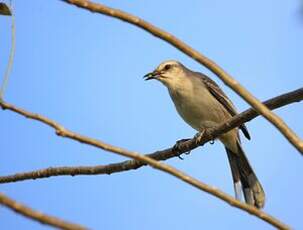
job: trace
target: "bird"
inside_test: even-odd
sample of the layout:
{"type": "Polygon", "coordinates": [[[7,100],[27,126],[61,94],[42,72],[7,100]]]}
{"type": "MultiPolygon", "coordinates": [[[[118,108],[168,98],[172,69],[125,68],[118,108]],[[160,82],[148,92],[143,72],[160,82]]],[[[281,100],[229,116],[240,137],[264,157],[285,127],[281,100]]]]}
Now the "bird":
{"type": "MultiPolygon", "coordinates": [[[[178,61],[173,60],[169,60],[163,62],[153,71],[143,76],[144,80],[150,80],[155,79],[162,83],[168,90],[170,96],[178,113],[186,123],[201,134],[206,130],[218,126],[237,114],[235,107],[231,101],[216,83],[211,79],[202,73],[193,71],[186,67],[178,61]]],[[[265,203],[265,193],[257,177],[246,156],[241,143],[239,132],[240,129],[246,138],[250,140],[250,135],[245,125],[244,124],[227,132],[217,138],[224,144],[231,170],[236,199],[241,200],[242,193],[247,204],[254,206],[259,209],[263,208],[265,203]]]]}

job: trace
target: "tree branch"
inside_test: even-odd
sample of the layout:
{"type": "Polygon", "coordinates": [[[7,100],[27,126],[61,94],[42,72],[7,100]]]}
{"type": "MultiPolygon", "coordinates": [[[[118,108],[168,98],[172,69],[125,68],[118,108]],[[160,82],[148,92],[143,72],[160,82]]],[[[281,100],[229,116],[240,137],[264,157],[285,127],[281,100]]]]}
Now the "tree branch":
{"type": "MultiPolygon", "coordinates": [[[[134,159],[139,163],[147,164],[155,168],[168,173],[193,186],[201,190],[213,195],[235,207],[243,210],[281,229],[289,229],[289,227],[273,217],[254,207],[241,202],[213,187],[203,183],[196,179],[170,166],[156,160],[147,155],[142,155],[136,152],[129,151],[103,142],[98,140],[81,135],[68,130],[59,124],[41,115],[32,113],[16,107],[10,104],[0,101],[0,104],[3,109],[8,109],[28,118],[39,121],[55,129],[57,135],[78,141],[108,151],[127,157],[134,159]]],[[[184,143],[180,147],[180,151],[185,152],[184,149],[188,149],[187,151],[196,147],[200,144],[202,144],[212,139],[217,135],[219,135],[232,129],[231,123],[236,126],[237,122],[232,122],[233,119],[245,120],[241,114],[236,116],[226,123],[219,127],[211,130],[207,133],[200,143],[196,143],[193,139],[184,143]]],[[[303,89],[302,88],[291,93],[286,94],[286,98],[290,98],[292,102],[302,100],[302,93],[303,89]]],[[[247,111],[248,115],[246,115],[249,120],[258,114],[253,110],[251,111],[247,111]]],[[[277,101],[269,100],[269,106],[276,106],[278,105],[277,101]]],[[[278,97],[282,104],[284,104],[286,99],[282,96],[278,97]]],[[[173,154],[175,154],[171,148],[167,150],[173,154]]],[[[153,153],[162,155],[160,150],[160,152],[153,153]]]]}
{"type": "Polygon", "coordinates": [[[140,18],[130,14],[117,9],[111,8],[99,3],[95,3],[85,0],[60,0],[65,2],[90,11],[106,15],[111,17],[116,18],[136,26],[167,42],[185,54],[194,59],[198,62],[203,65],[210,70],[215,74],[227,85],[231,88],[248,103],[254,108],[262,115],[279,130],[290,143],[303,155],[303,142],[287,125],[281,118],[272,112],[248,91],[219,66],[216,63],[200,53],[176,37],[155,26],[140,18]]]}
{"type": "MultiPolygon", "coordinates": [[[[289,229],[288,226],[271,216],[261,210],[257,209],[253,206],[241,202],[213,187],[207,185],[175,168],[158,161],[146,155],[142,155],[136,152],[130,151],[73,132],[66,129],[58,123],[43,116],[29,112],[0,100],[0,104],[3,109],[8,109],[31,119],[39,121],[55,129],[57,135],[75,140],[79,142],[94,146],[101,149],[134,159],[134,161],[143,164],[147,164],[159,170],[167,173],[199,189],[215,196],[220,199],[261,219],[280,229],[289,229]]],[[[87,9],[121,19],[136,25],[167,41],[208,68],[218,76],[239,95],[243,98],[268,120],[277,127],[284,136],[302,153],[303,151],[303,142],[296,135],[279,117],[274,114],[237,82],[233,79],[216,64],[181,41],[169,34],[138,18],[118,10],[111,9],[102,5],[79,0],[63,0],[66,2],[74,4],[87,9]]],[[[84,227],[63,221],[58,219],[33,210],[15,201],[0,193],[0,204],[5,206],[25,216],[45,224],[51,225],[63,229],[85,229],[84,227]]],[[[183,144],[189,148],[194,148],[214,138],[211,134],[217,135],[231,129],[227,122],[222,132],[215,129],[208,131],[202,141],[198,144],[194,139],[183,144]]],[[[172,149],[169,150],[173,153],[172,149]]]]}
{"type": "MultiPolygon", "coordinates": [[[[8,16],[9,15],[11,15],[11,45],[8,63],[5,71],[3,79],[1,83],[0,92],[0,100],[3,100],[4,95],[7,87],[10,75],[12,69],[15,52],[16,35],[15,22],[15,15],[13,10],[11,6],[10,7],[6,6],[8,8],[9,12],[8,16]]],[[[0,4],[4,4],[4,5],[6,4],[2,3],[0,4]]]]}
{"type": "MultiPolygon", "coordinates": [[[[61,176],[68,175],[72,176],[79,175],[89,175],[110,174],[137,169],[147,164],[136,160],[127,160],[122,162],[105,165],[91,166],[58,167],[51,167],[44,169],[4,176],[0,176],[0,184],[5,183],[17,182],[30,179],[37,179],[46,178],[54,176],[61,176]]],[[[235,116],[225,123],[215,128],[209,132],[209,135],[214,138],[218,137],[219,135],[255,118],[260,115],[252,108],[251,108],[235,116]]],[[[273,98],[264,102],[267,107],[272,110],[289,104],[303,100],[303,88],[301,88],[273,98]]],[[[182,153],[190,151],[195,148],[195,140],[191,139],[181,144],[178,152],[174,151],[170,148],[149,154],[147,156],[156,160],[164,160],[181,155],[182,153]]],[[[203,144],[210,140],[205,137],[201,140],[201,144],[203,144]]]]}
{"type": "Polygon", "coordinates": [[[76,224],[70,223],[52,216],[49,216],[40,212],[34,210],[24,205],[13,200],[2,193],[0,193],[0,205],[6,206],[8,208],[26,217],[30,218],[43,224],[49,225],[57,228],[69,230],[81,230],[88,229],[84,227],[76,224]]]}

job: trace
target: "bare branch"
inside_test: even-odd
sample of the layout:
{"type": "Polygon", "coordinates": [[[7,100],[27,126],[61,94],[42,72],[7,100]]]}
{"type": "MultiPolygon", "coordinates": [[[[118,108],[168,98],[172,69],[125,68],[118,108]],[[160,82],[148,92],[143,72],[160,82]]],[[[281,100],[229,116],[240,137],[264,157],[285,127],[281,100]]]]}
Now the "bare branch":
{"type": "Polygon", "coordinates": [[[9,11],[5,13],[10,13],[6,15],[11,15],[11,45],[8,63],[5,71],[3,79],[1,83],[0,92],[0,100],[3,100],[4,94],[7,87],[8,82],[12,68],[15,52],[16,35],[15,28],[15,16],[12,7],[9,7],[4,4],[5,3],[0,3],[0,13],[2,9],[5,11],[7,9],[4,7],[5,5],[9,11]],[[1,8],[3,7],[5,8],[1,8]]]}
{"type": "MultiPolygon", "coordinates": [[[[253,206],[243,203],[224,193],[218,189],[208,185],[188,175],[183,172],[156,160],[146,155],[142,155],[138,153],[117,147],[98,140],[87,137],[68,130],[56,122],[38,114],[32,113],[0,100],[0,104],[3,109],[8,109],[31,119],[39,121],[55,129],[57,136],[65,137],[111,152],[134,159],[132,162],[137,162],[142,165],[147,164],[159,170],[167,173],[201,190],[213,195],[229,204],[255,216],[280,229],[289,229],[289,227],[277,219],[258,209],[253,206]]],[[[229,86],[257,110],[261,114],[277,127],[284,136],[302,153],[303,151],[303,142],[296,135],[279,117],[274,114],[265,106],[255,98],[243,87],[229,76],[226,72],[213,62],[196,51],[181,41],[169,34],[140,19],[121,11],[112,9],[99,4],[91,3],[87,1],[75,0],[65,0],[65,2],[71,3],[87,9],[121,19],[136,25],[167,41],[208,68],[216,74],[229,86]]],[[[63,229],[85,229],[84,227],[70,223],[64,221],[41,213],[33,210],[15,201],[0,193],[0,204],[1,204],[25,216],[45,224],[51,225],[63,229]]],[[[197,144],[195,140],[191,140],[183,144],[187,148],[194,148],[214,138],[211,134],[217,135],[231,129],[230,124],[226,123],[222,131],[217,131],[213,129],[208,132],[201,142],[197,144]]],[[[172,149],[169,150],[174,154],[172,149]]]]}
{"type": "Polygon", "coordinates": [[[34,210],[24,205],[13,200],[2,193],[0,193],[0,204],[26,217],[30,218],[43,224],[49,225],[57,228],[69,230],[81,230],[88,229],[84,227],[76,224],[70,223],[52,216],[50,216],[34,210]]]}
{"type": "MultiPolygon", "coordinates": [[[[43,116],[26,111],[4,102],[0,102],[3,109],[8,109],[31,119],[39,121],[55,129],[57,135],[68,138],[108,151],[136,160],[138,163],[147,164],[155,168],[168,173],[193,186],[201,190],[213,195],[235,207],[243,210],[281,229],[289,229],[289,227],[273,217],[254,207],[241,202],[217,189],[202,182],[168,165],[153,159],[146,155],[142,155],[136,152],[129,151],[103,142],[98,140],[81,135],[68,130],[59,124],[43,116]]],[[[226,122],[222,127],[222,132],[217,128],[210,131],[201,142],[204,143],[214,138],[210,134],[218,135],[231,129],[230,122],[226,122]]],[[[288,95],[292,100],[290,101],[298,101],[302,99],[302,88],[288,95]]],[[[182,145],[180,149],[182,152],[186,147],[187,149],[197,147],[195,140],[190,140],[182,145]]],[[[257,116],[257,113],[253,111],[249,111],[247,116],[252,119],[253,115],[257,116]]],[[[240,115],[233,118],[234,119],[244,119],[240,115]]],[[[277,106],[276,100],[272,105],[277,106]]],[[[174,155],[173,150],[169,149],[170,152],[174,155]]],[[[161,152],[157,152],[156,154],[161,154],[161,152]]],[[[282,104],[286,103],[284,100],[282,104]]]]}
{"type": "MultiPolygon", "coordinates": [[[[121,162],[106,165],[90,166],[59,167],[51,167],[43,169],[0,177],[0,184],[15,182],[32,179],[38,179],[56,176],[64,176],[68,175],[72,176],[81,175],[88,175],[111,174],[139,168],[147,164],[140,161],[134,160],[129,160],[121,162]]],[[[255,118],[260,115],[255,110],[251,108],[235,116],[225,123],[209,131],[209,136],[216,138],[221,134],[241,125],[242,124],[255,118]]],[[[273,98],[264,102],[265,105],[270,109],[274,109],[296,102],[303,100],[303,88],[301,88],[273,98]]],[[[156,160],[166,160],[170,158],[178,156],[183,153],[194,149],[196,144],[194,138],[185,142],[180,145],[180,151],[176,152],[171,148],[166,149],[145,155],[156,160]]],[[[203,144],[209,141],[205,136],[199,144],[203,144]]]]}
{"type": "Polygon", "coordinates": [[[261,114],[280,131],[289,142],[303,155],[303,142],[287,125],[281,118],[272,112],[248,91],[219,66],[216,63],[200,53],[176,37],[138,17],[135,16],[117,9],[111,8],[99,3],[95,3],[85,0],[61,0],[67,3],[72,4],[81,8],[94,12],[106,15],[111,17],[116,18],[134,25],[169,43],[198,62],[206,67],[219,77],[222,81],[236,92],[240,96],[261,114]]]}
{"type": "MultiPolygon", "coordinates": [[[[8,183],[21,181],[31,179],[37,179],[46,178],[54,176],[61,176],[68,175],[72,176],[79,175],[90,175],[111,174],[140,168],[146,164],[136,160],[128,160],[122,162],[105,165],[92,166],[56,167],[51,167],[43,169],[0,177],[0,183],[8,183]]],[[[242,124],[255,118],[260,115],[255,110],[251,108],[235,116],[225,123],[217,127],[210,131],[209,135],[214,138],[218,137],[221,134],[241,125],[242,124]]],[[[265,105],[270,109],[274,109],[296,102],[303,100],[303,88],[280,95],[264,102],[265,105]]],[[[147,155],[147,156],[156,160],[166,160],[170,158],[178,156],[183,153],[192,150],[195,143],[194,138],[180,145],[180,149],[177,153],[171,148],[155,152],[147,155]]],[[[207,142],[209,140],[204,137],[201,141],[202,144],[207,142]]]]}

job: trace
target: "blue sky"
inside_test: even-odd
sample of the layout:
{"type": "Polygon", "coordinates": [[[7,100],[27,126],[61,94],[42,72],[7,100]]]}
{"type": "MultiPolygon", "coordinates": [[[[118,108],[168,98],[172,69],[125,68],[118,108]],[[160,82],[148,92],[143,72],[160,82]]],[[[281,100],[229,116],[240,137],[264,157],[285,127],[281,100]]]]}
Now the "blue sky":
{"type": "MultiPolygon", "coordinates": [[[[191,137],[196,133],[179,118],[165,88],[157,82],[143,82],[142,76],[153,69],[165,59],[177,59],[190,68],[208,74],[224,89],[240,111],[249,107],[245,102],[223,84],[217,77],[171,46],[139,29],[123,22],[76,8],[58,1],[31,1],[14,1],[16,20],[16,52],[13,69],[5,97],[7,101],[30,111],[37,112],[57,121],[69,129],[128,149],[146,153],[172,146],[177,139],[191,137]]],[[[302,2],[298,0],[282,1],[193,1],[107,1],[99,2],[119,8],[139,16],[172,33],[215,61],[260,99],[264,100],[302,86],[303,30],[302,2]]],[[[93,229],[199,229],[203,228],[220,229],[274,229],[267,224],[161,172],[146,167],[138,170],[111,175],[67,177],[59,177],[0,185],[0,190],[15,199],[43,212],[85,225],[93,229]]],[[[303,229],[302,214],[303,210],[302,187],[303,163],[302,156],[290,145],[274,127],[262,118],[257,118],[247,124],[252,137],[251,141],[243,140],[244,148],[266,192],[267,202],[264,210],[297,229],[303,229]]],[[[8,111],[0,111],[0,141],[1,145],[0,174],[4,175],[53,166],[96,165],[122,161],[122,157],[71,141],[57,137],[51,128],[8,111]]],[[[232,179],[223,146],[218,141],[213,145],[208,144],[195,150],[183,160],[171,159],[168,163],[211,185],[233,195],[232,179]]],[[[10,210],[0,207],[1,229],[45,229],[49,228],[15,214],[10,210]]],[[[302,104],[296,103],[276,111],[298,135],[303,136],[302,104]]],[[[8,17],[0,17],[0,72],[4,73],[10,46],[10,22],[8,17]]]]}

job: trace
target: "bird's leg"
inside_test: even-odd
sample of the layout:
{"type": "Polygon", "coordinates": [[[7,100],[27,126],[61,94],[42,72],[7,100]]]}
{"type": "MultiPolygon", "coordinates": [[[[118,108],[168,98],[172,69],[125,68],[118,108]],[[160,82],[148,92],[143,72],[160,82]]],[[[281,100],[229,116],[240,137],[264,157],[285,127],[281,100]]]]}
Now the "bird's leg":
{"type": "MultiPolygon", "coordinates": [[[[176,142],[174,146],[173,147],[173,151],[177,153],[180,153],[180,145],[185,142],[191,139],[187,138],[185,139],[181,139],[177,141],[176,142]]],[[[190,151],[188,151],[184,153],[188,155],[189,153],[190,155],[190,151]]],[[[183,159],[179,154],[178,156],[182,161],[183,159]]]]}
{"type": "Polygon", "coordinates": [[[209,136],[210,142],[209,140],[210,144],[214,144],[215,139],[213,138],[212,137],[210,134],[212,130],[211,128],[205,128],[203,129],[198,133],[194,136],[195,141],[196,145],[204,145],[204,143],[200,144],[201,140],[204,138],[209,136]]]}
{"type": "Polygon", "coordinates": [[[201,131],[197,133],[194,137],[196,145],[200,145],[200,143],[204,136],[206,132],[206,129],[202,129],[201,131]]]}

